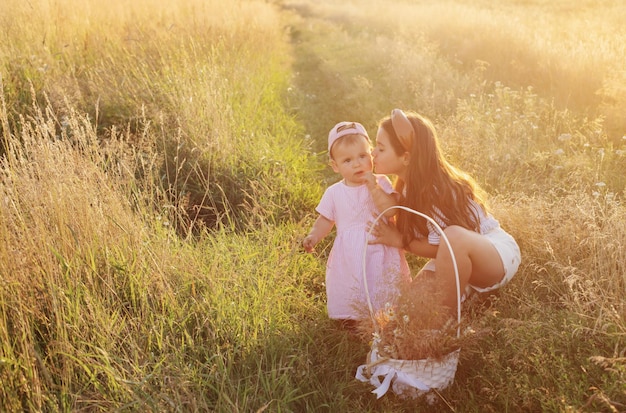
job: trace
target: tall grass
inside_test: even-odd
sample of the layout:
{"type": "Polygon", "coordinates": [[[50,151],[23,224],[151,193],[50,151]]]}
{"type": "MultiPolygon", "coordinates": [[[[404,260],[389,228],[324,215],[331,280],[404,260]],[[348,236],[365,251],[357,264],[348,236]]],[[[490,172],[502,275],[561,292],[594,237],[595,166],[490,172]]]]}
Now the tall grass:
{"type": "Polygon", "coordinates": [[[326,318],[323,276],[330,239],[316,255],[304,254],[299,247],[326,178],[324,138],[330,125],[345,119],[361,121],[374,133],[375,122],[396,106],[420,111],[435,120],[449,158],[476,176],[491,194],[492,211],[521,244],[524,262],[512,283],[470,314],[475,328],[489,333],[462,351],[456,379],[435,409],[462,411],[620,411],[626,406],[624,357],[626,272],[624,190],[623,81],[618,68],[624,57],[619,3],[589,1],[562,14],[563,2],[471,3],[452,1],[434,4],[366,0],[346,2],[162,1],[38,1],[0,3],[0,120],[2,140],[0,176],[0,411],[407,411],[433,409],[422,401],[404,401],[389,395],[378,401],[353,373],[364,360],[369,344],[338,329],[326,318]],[[589,30],[579,35],[580,16],[586,16],[589,30]],[[546,21],[539,29],[529,23],[546,21]]]}
{"type": "Polygon", "coordinates": [[[126,2],[42,2],[4,2],[1,60],[3,157],[1,168],[2,289],[0,295],[2,347],[0,351],[1,411],[133,410],[138,411],[225,411],[259,409],[265,405],[284,406],[302,397],[289,379],[291,371],[307,360],[296,357],[293,349],[308,344],[309,337],[299,331],[314,320],[323,323],[315,274],[294,270],[310,267],[310,257],[294,255],[293,224],[276,228],[272,225],[299,217],[317,194],[301,180],[316,169],[306,157],[299,135],[300,128],[281,107],[281,95],[286,91],[289,56],[275,9],[262,2],[126,2]]]}
{"type": "MultiPolygon", "coordinates": [[[[286,80],[289,58],[278,18],[274,10],[262,2],[233,2],[226,7],[218,2],[164,2],[149,0],[128,5],[122,1],[104,5],[86,1],[77,6],[72,2],[42,1],[29,3],[9,2],[3,6],[11,23],[6,25],[0,53],[5,71],[4,82],[9,122],[19,129],[16,113],[31,113],[30,91],[34,89],[37,102],[52,107],[63,125],[66,107],[77,107],[89,114],[99,130],[129,127],[138,147],[153,147],[166,156],[162,171],[172,204],[184,210],[186,218],[180,225],[182,232],[188,232],[196,224],[242,221],[249,215],[235,212],[241,204],[258,202],[261,197],[271,203],[281,203],[280,209],[287,215],[299,207],[298,196],[266,191],[263,181],[286,176],[287,164],[305,163],[299,144],[271,138],[285,133],[297,135],[299,127],[291,121],[281,106],[280,96],[287,89],[286,80]],[[165,128],[160,139],[140,140],[142,130],[156,126],[165,128]],[[206,185],[210,180],[221,185],[206,185]],[[22,48],[23,39],[31,39],[22,48]]],[[[296,168],[293,174],[296,181],[302,168],[296,168]]]]}

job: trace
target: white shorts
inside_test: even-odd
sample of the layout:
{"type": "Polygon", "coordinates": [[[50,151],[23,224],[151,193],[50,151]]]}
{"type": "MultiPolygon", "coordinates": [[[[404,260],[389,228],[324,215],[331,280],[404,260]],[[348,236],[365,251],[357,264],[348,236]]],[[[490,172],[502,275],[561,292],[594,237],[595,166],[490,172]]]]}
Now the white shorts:
{"type": "MultiPolygon", "coordinates": [[[[521,253],[518,245],[512,236],[499,227],[487,233],[483,234],[495,247],[499,254],[503,264],[505,273],[502,279],[497,283],[492,286],[484,288],[468,285],[474,290],[480,292],[487,292],[492,291],[501,287],[508,283],[513,277],[517,271],[521,261],[521,253]]],[[[435,260],[431,258],[424,266],[421,270],[435,271],[435,260]]]]}

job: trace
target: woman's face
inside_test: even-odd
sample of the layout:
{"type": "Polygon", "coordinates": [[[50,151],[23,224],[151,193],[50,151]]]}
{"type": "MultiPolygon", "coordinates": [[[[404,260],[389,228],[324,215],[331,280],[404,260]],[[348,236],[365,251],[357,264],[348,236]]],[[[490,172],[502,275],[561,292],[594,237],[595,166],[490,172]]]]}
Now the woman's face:
{"type": "Polygon", "coordinates": [[[372,153],[375,172],[379,174],[392,174],[404,179],[406,173],[408,162],[408,158],[409,154],[406,152],[401,155],[397,155],[390,143],[390,138],[386,131],[382,128],[379,128],[377,134],[375,147],[372,153]]]}

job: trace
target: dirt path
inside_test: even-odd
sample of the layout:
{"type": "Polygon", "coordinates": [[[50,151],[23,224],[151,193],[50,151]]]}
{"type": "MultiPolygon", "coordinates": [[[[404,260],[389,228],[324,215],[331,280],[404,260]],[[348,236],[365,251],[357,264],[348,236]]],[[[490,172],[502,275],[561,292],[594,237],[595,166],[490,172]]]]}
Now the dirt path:
{"type": "Polygon", "coordinates": [[[295,59],[294,68],[294,98],[291,105],[314,142],[313,149],[317,151],[324,151],[326,138],[329,129],[336,123],[343,120],[353,120],[361,122],[371,131],[382,114],[373,99],[379,99],[384,90],[389,90],[385,77],[385,62],[371,55],[374,53],[370,35],[366,33],[360,33],[332,16],[317,13],[304,3],[283,6],[290,15],[290,30],[295,59]]]}

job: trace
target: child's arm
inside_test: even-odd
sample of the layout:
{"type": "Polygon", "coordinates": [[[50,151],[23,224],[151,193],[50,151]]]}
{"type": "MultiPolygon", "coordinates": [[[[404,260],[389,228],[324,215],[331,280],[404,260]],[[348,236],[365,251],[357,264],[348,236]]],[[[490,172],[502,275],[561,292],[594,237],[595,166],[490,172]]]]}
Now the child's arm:
{"type": "MultiPolygon", "coordinates": [[[[368,173],[365,178],[367,187],[373,200],[374,204],[379,211],[383,211],[388,208],[392,206],[398,205],[398,201],[397,194],[389,194],[384,191],[378,184],[376,177],[372,173],[368,173]]],[[[393,217],[397,213],[398,209],[392,209],[383,214],[388,218],[393,217]]]]}
{"type": "Polygon", "coordinates": [[[335,223],[322,215],[319,215],[308,235],[304,238],[303,242],[303,246],[305,251],[309,252],[313,251],[316,244],[329,234],[332,229],[335,223]]]}

